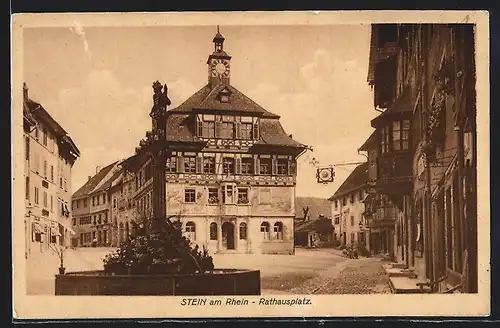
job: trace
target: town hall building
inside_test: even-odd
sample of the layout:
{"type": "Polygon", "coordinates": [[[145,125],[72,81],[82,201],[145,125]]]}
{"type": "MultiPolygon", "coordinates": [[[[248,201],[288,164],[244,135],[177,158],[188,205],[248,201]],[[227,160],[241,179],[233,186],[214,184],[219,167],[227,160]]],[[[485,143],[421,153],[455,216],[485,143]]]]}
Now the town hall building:
{"type": "MultiPolygon", "coordinates": [[[[296,158],[306,150],[306,146],[294,140],[282,127],[279,116],[264,109],[230,84],[230,70],[231,58],[224,49],[224,38],[218,31],[213,40],[215,50],[208,57],[208,83],[177,107],[167,111],[167,140],[169,149],[166,167],[166,216],[174,216],[180,220],[184,234],[201,248],[205,245],[211,253],[249,253],[294,254],[294,233],[296,169],[296,158]]],[[[152,188],[153,164],[150,157],[138,148],[135,155],[120,163],[124,176],[132,176],[131,194],[126,195],[135,209],[129,210],[127,222],[117,222],[117,241],[124,241],[123,235],[131,233],[129,221],[150,217],[152,212],[152,188]]]]}

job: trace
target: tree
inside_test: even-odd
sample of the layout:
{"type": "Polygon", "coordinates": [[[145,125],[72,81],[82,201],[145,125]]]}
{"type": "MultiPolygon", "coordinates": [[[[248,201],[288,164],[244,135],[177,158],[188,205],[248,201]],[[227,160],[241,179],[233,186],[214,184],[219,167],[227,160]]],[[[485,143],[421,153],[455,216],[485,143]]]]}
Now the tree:
{"type": "Polygon", "coordinates": [[[213,260],[204,246],[201,251],[196,244],[193,248],[189,239],[183,235],[179,224],[170,220],[178,216],[175,215],[160,219],[147,218],[143,213],[131,222],[133,227],[130,238],[125,243],[121,245],[117,251],[106,256],[104,260],[105,273],[123,274],[127,273],[144,274],[174,274],[178,273],[195,274],[210,272],[214,269],[213,260]]]}

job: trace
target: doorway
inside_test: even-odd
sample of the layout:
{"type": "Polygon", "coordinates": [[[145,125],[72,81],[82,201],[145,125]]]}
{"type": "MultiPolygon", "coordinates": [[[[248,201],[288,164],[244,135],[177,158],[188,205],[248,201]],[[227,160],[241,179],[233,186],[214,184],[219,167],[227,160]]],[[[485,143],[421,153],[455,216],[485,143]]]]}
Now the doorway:
{"type": "Polygon", "coordinates": [[[233,250],[235,249],[234,230],[234,226],[233,224],[229,222],[225,222],[222,226],[222,234],[223,242],[228,250],[233,250]]]}

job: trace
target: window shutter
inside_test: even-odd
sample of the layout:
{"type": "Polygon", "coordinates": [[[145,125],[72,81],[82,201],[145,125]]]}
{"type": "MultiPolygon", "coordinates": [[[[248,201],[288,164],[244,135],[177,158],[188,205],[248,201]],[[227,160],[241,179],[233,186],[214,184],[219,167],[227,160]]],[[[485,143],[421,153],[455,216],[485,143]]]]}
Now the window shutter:
{"type": "Polygon", "coordinates": [[[235,170],[236,174],[241,174],[241,158],[237,157],[239,158],[236,158],[236,166],[235,170]]]}
{"type": "Polygon", "coordinates": [[[296,173],[296,164],[295,160],[289,160],[288,163],[288,169],[289,175],[295,175],[296,173]]]}
{"type": "Polygon", "coordinates": [[[180,156],[178,156],[177,159],[177,172],[182,173],[184,172],[183,158],[180,156]]]}
{"type": "Polygon", "coordinates": [[[241,136],[240,132],[241,130],[241,124],[240,122],[236,122],[235,125],[235,139],[242,139],[241,136]]]}
{"type": "Polygon", "coordinates": [[[203,173],[203,157],[197,156],[196,159],[196,173],[203,173]]]}
{"type": "Polygon", "coordinates": [[[201,120],[197,119],[196,122],[196,126],[197,136],[199,137],[203,137],[203,122],[201,120]]]}
{"type": "Polygon", "coordinates": [[[254,158],[254,165],[255,173],[256,175],[260,174],[260,165],[259,158],[260,157],[256,156],[254,158]]]}
{"type": "Polygon", "coordinates": [[[253,124],[253,137],[255,140],[259,140],[260,136],[259,127],[259,123],[258,121],[253,124]]]}
{"type": "Polygon", "coordinates": [[[271,163],[272,164],[271,173],[272,175],[276,175],[278,170],[277,169],[277,164],[278,162],[276,158],[274,157],[273,156],[271,163]]]}
{"type": "Polygon", "coordinates": [[[221,133],[222,123],[223,122],[217,121],[215,123],[215,136],[216,138],[220,138],[221,137],[221,133]]]}

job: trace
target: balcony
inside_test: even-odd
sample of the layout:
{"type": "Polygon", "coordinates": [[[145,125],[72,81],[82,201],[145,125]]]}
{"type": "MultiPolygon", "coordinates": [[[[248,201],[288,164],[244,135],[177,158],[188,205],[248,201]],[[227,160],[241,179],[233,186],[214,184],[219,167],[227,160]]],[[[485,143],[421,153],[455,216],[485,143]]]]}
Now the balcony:
{"type": "Polygon", "coordinates": [[[366,218],[366,227],[371,229],[386,228],[390,228],[394,227],[395,222],[395,218],[383,219],[378,218],[372,217],[374,218],[366,218]]]}
{"type": "Polygon", "coordinates": [[[398,184],[397,191],[400,192],[406,192],[407,187],[411,187],[412,173],[412,157],[410,151],[382,154],[377,159],[377,177],[376,186],[383,189],[393,189],[398,184]]]}

